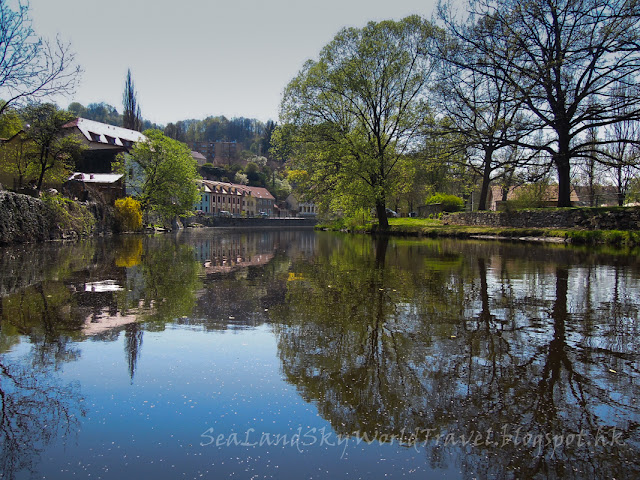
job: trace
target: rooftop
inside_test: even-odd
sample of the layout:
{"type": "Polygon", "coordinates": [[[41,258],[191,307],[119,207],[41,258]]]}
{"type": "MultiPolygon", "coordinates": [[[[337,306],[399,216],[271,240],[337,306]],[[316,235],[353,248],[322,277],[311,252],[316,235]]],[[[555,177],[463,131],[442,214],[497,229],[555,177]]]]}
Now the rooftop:
{"type": "Polygon", "coordinates": [[[147,138],[140,132],[102,123],[95,121],[82,118],[76,118],[62,127],[65,128],[77,128],[88,141],[91,142],[128,148],[135,142],[143,141],[147,138]]]}
{"type": "Polygon", "coordinates": [[[202,166],[203,165],[207,162],[207,158],[199,152],[195,151],[191,151],[192,158],[194,158],[198,164],[198,165],[202,166]]]}
{"type": "Polygon", "coordinates": [[[121,174],[115,174],[93,173],[88,173],[74,172],[69,178],[68,180],[72,180],[81,181],[87,183],[101,183],[105,184],[114,183],[121,179],[124,176],[121,174]]]}

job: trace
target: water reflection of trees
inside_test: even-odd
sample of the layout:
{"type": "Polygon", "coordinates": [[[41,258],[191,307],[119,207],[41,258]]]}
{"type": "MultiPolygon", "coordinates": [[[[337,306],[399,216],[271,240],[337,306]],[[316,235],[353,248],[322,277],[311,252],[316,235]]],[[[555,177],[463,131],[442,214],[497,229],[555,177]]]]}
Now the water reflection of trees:
{"type": "MultiPolygon", "coordinates": [[[[587,253],[552,248],[528,249],[500,244],[392,242],[388,249],[367,239],[344,243],[328,237],[311,264],[300,260],[292,265],[293,281],[288,282],[287,304],[276,312],[279,353],[285,375],[307,401],[314,402],[339,434],[406,434],[428,428],[430,437],[450,433],[457,435],[493,431],[500,445],[470,447],[457,460],[470,478],[597,478],[605,471],[607,477],[634,478],[638,476],[639,433],[637,428],[639,411],[638,330],[637,320],[640,277],[637,264],[627,265],[619,258],[599,257],[600,264],[581,263],[587,253]],[[502,431],[514,435],[519,427],[522,435],[574,434],[572,445],[503,445],[502,431]],[[613,426],[624,445],[610,445],[613,426]],[[576,436],[582,433],[585,444],[578,446],[576,436]],[[599,438],[600,445],[585,445],[599,438]]],[[[445,463],[447,450],[457,450],[430,442],[426,446],[430,462],[435,466],[445,463]]]]}
{"type": "Polygon", "coordinates": [[[77,352],[68,345],[66,339],[62,338],[57,341],[49,342],[42,340],[33,343],[30,351],[23,359],[7,354],[0,355],[0,471],[3,478],[13,478],[17,472],[29,469],[48,445],[61,435],[71,438],[78,431],[79,421],[85,414],[82,395],[77,384],[64,384],[58,379],[56,371],[63,362],[74,359],[77,352]]]}

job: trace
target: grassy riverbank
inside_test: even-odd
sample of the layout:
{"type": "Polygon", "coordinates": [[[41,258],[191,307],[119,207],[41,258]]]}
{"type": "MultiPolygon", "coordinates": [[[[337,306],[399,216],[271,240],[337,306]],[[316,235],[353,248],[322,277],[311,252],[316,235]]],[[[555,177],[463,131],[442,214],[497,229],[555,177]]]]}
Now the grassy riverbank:
{"type": "MultiPolygon", "coordinates": [[[[473,238],[557,243],[567,243],[581,245],[608,245],[630,247],[640,246],[640,231],[603,230],[565,229],[487,227],[483,226],[468,226],[444,224],[441,220],[414,218],[394,218],[389,220],[389,229],[387,234],[397,236],[405,236],[459,238],[473,238]]],[[[332,224],[319,225],[315,228],[330,230],[339,230],[357,233],[381,233],[376,222],[363,225],[352,225],[347,228],[342,224],[332,224]]]]}

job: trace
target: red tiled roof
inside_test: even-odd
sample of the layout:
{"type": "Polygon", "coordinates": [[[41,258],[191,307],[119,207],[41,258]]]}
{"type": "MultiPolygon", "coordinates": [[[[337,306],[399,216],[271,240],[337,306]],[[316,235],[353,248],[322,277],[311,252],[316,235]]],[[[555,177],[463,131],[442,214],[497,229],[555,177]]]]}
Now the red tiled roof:
{"type": "Polygon", "coordinates": [[[245,189],[249,191],[252,196],[262,199],[275,200],[275,197],[265,188],[261,187],[257,187],[243,186],[245,189]]]}
{"type": "Polygon", "coordinates": [[[214,191],[219,191],[222,189],[224,193],[233,193],[240,195],[247,194],[260,199],[275,200],[275,199],[266,188],[260,187],[254,187],[237,184],[207,180],[202,180],[202,182],[214,191]]]}

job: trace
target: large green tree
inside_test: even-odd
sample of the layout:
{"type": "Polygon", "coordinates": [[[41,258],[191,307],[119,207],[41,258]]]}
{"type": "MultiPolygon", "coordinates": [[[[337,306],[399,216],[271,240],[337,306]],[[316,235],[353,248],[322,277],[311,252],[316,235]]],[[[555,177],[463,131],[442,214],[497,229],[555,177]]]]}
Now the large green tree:
{"type": "Polygon", "coordinates": [[[197,165],[191,154],[190,149],[184,144],[168,137],[158,130],[148,130],[143,133],[148,140],[136,143],[125,161],[125,170],[129,176],[128,182],[136,192],[144,209],[154,211],[167,220],[188,214],[198,199],[199,193],[195,181],[199,177],[197,171],[197,165]]]}
{"type": "MultiPolygon", "coordinates": [[[[433,66],[429,52],[436,33],[434,25],[416,16],[411,16],[399,21],[370,22],[363,28],[345,28],[322,50],[317,61],[309,61],[285,89],[280,115],[284,124],[292,125],[294,134],[286,136],[292,143],[296,168],[307,171],[318,202],[325,201],[332,209],[375,208],[382,229],[388,227],[385,209],[400,159],[414,147],[428,111],[426,99],[430,76],[433,66]]],[[[274,141],[285,136],[275,135],[274,141]]]]}

